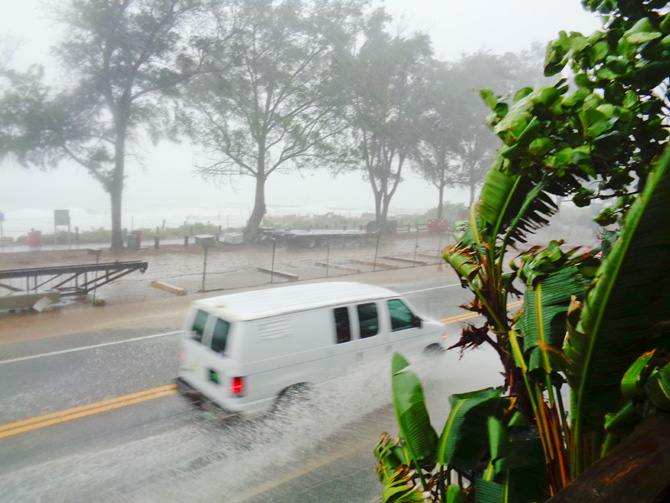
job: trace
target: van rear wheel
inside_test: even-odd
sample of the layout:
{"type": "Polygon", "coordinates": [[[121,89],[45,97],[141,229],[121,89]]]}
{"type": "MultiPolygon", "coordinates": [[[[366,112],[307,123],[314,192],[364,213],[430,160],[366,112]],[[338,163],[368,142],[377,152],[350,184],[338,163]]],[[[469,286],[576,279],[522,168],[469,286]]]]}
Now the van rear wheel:
{"type": "Polygon", "coordinates": [[[311,392],[311,387],[305,383],[301,383],[289,387],[283,390],[276,399],[273,408],[273,413],[279,413],[284,412],[300,403],[309,403],[311,392]]]}

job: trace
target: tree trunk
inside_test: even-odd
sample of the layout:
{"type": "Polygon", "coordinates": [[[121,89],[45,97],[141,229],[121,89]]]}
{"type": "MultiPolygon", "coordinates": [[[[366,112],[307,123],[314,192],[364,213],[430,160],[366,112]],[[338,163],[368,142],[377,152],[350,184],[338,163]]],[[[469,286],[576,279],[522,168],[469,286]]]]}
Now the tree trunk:
{"type": "Polygon", "coordinates": [[[111,201],[112,231],[110,251],[113,253],[118,253],[124,250],[124,242],[122,230],[122,193],[123,183],[111,183],[108,189],[111,201]]]}
{"type": "Polygon", "coordinates": [[[381,215],[379,220],[382,224],[386,224],[388,217],[388,212],[390,204],[391,198],[387,195],[389,194],[383,194],[382,205],[382,210],[381,215]]]}
{"type": "Polygon", "coordinates": [[[125,142],[127,127],[127,113],[119,112],[116,121],[115,160],[114,172],[113,170],[107,187],[111,200],[112,224],[112,237],[110,249],[111,253],[118,253],[124,250],[124,242],[122,228],[122,197],[124,180],[125,162],[125,142]]]}
{"type": "Polygon", "coordinates": [[[439,186],[439,197],[437,213],[437,218],[438,220],[442,220],[443,212],[443,203],[444,189],[444,185],[439,186]]]}
{"type": "Polygon", "coordinates": [[[470,205],[471,207],[475,200],[475,195],[476,185],[472,180],[469,186],[470,190],[470,198],[469,207],[470,205]]]}
{"type": "Polygon", "coordinates": [[[243,233],[245,242],[249,242],[255,240],[259,233],[259,228],[266,212],[265,197],[264,189],[265,183],[265,177],[260,175],[256,177],[255,203],[251,214],[243,233]]]}

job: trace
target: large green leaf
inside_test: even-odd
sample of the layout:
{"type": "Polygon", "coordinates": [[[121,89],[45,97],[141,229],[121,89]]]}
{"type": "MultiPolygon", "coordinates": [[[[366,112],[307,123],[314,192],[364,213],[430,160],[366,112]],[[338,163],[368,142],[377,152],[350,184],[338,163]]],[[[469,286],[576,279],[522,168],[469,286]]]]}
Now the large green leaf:
{"type": "Polygon", "coordinates": [[[451,409],[449,417],[439,440],[438,451],[438,462],[451,468],[469,471],[476,469],[479,465],[488,445],[488,418],[499,413],[502,392],[499,388],[488,388],[468,393],[451,395],[450,399],[451,409]]]}
{"type": "Polygon", "coordinates": [[[491,497],[499,490],[503,491],[508,501],[526,502],[543,501],[549,496],[547,492],[547,481],[543,448],[537,429],[524,426],[505,426],[496,418],[490,417],[488,423],[491,463],[484,473],[483,478],[500,485],[497,490],[494,485],[488,488],[493,490],[491,497]]]}
{"type": "Polygon", "coordinates": [[[507,232],[508,236],[507,243],[512,244],[517,241],[526,242],[525,235],[548,223],[547,218],[554,214],[557,207],[547,192],[544,184],[537,184],[526,178],[505,173],[499,170],[493,169],[488,173],[482,189],[478,209],[479,223],[479,232],[490,239],[494,239],[501,234],[507,232]]]}
{"type": "Polygon", "coordinates": [[[447,489],[446,493],[447,499],[447,503],[468,503],[468,498],[467,493],[462,490],[458,485],[454,484],[450,484],[447,489]]]}
{"type": "Polygon", "coordinates": [[[400,431],[400,435],[404,438],[411,457],[417,462],[434,456],[437,440],[437,434],[431,425],[428,412],[425,405],[423,390],[418,376],[408,368],[410,363],[399,353],[394,353],[392,360],[392,384],[393,402],[400,431]]]}
{"type": "MultiPolygon", "coordinates": [[[[620,397],[619,382],[630,365],[648,347],[656,325],[670,319],[670,214],[670,156],[667,152],[648,178],[644,191],[630,209],[618,240],[599,270],[594,287],[587,296],[580,320],[576,327],[572,327],[564,347],[565,354],[571,363],[566,371],[575,394],[573,414],[574,433],[577,444],[585,430],[601,426],[605,413],[616,410],[620,397]]],[[[582,472],[577,460],[576,473],[582,472]]]]}
{"type": "Polygon", "coordinates": [[[475,499],[476,503],[506,503],[510,502],[509,493],[508,495],[507,487],[501,484],[489,480],[479,479],[475,479],[475,499]]]}
{"type": "Polygon", "coordinates": [[[460,277],[464,287],[469,283],[473,283],[475,280],[480,267],[475,258],[474,254],[466,248],[461,247],[457,245],[446,246],[444,251],[443,258],[446,262],[450,264],[454,270],[460,277]]]}
{"type": "Polygon", "coordinates": [[[670,411],[670,362],[663,367],[654,372],[649,378],[645,386],[645,390],[650,400],[659,410],[670,411]]]}
{"type": "Polygon", "coordinates": [[[589,283],[575,266],[571,265],[549,275],[532,287],[527,287],[524,296],[524,308],[520,323],[521,332],[524,336],[524,351],[528,360],[529,371],[544,369],[547,373],[552,371],[546,348],[552,348],[558,351],[562,348],[566,333],[566,320],[568,307],[572,296],[582,299],[589,283]]]}

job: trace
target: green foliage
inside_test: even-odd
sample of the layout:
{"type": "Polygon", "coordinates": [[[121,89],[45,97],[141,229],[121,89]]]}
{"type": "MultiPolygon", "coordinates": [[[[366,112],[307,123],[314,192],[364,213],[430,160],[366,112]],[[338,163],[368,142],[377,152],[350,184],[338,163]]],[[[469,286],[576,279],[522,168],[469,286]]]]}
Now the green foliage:
{"type": "Polygon", "coordinates": [[[497,414],[501,406],[501,390],[489,388],[473,392],[450,396],[451,411],[440,438],[438,450],[438,461],[442,464],[464,471],[471,471],[477,468],[483,455],[487,449],[487,419],[497,414]]]}
{"type": "MultiPolygon", "coordinates": [[[[619,393],[614,392],[625,371],[639,354],[653,347],[654,327],[670,318],[670,272],[666,266],[670,258],[670,221],[666,218],[670,211],[670,151],[649,176],[644,191],[630,209],[618,240],[599,270],[593,288],[589,293],[578,321],[570,324],[564,350],[569,363],[566,369],[566,375],[575,393],[574,421],[575,439],[580,443],[582,432],[602,427],[604,415],[617,409],[620,398],[619,393]]],[[[581,460],[575,460],[576,466],[581,467],[581,460]]]]}
{"type": "Polygon", "coordinates": [[[437,439],[437,435],[431,426],[421,384],[414,372],[408,370],[409,363],[399,354],[395,353],[392,360],[392,388],[394,399],[394,406],[401,435],[405,440],[411,458],[414,462],[419,462],[434,456],[437,439]]]}
{"type": "MultiPolygon", "coordinates": [[[[649,415],[670,408],[670,268],[670,149],[663,155],[667,140],[668,76],[670,72],[670,16],[664,2],[582,1],[587,8],[603,13],[606,29],[587,36],[563,32],[548,46],[545,75],[557,75],[568,67],[575,75],[572,85],[566,79],[517,92],[511,105],[492,91],[482,90],[482,98],[491,111],[487,122],[503,143],[483,186],[479,202],[471,206],[468,219],[455,225],[456,243],[445,250],[445,257],[475,298],[464,307],[485,317],[484,326],[465,329],[458,346],[467,347],[489,342],[499,354],[504,368],[508,405],[487,416],[484,435],[478,422],[476,441],[465,432],[447,434],[465,442],[473,455],[463,466],[476,470],[469,490],[475,501],[540,501],[569,484],[649,415]],[[576,205],[585,206],[596,200],[611,200],[596,221],[621,227],[603,234],[602,255],[562,249],[560,241],[522,253],[510,272],[506,268],[508,246],[520,246],[532,231],[546,224],[556,210],[554,196],[571,197],[576,205]],[[519,282],[525,286],[523,313],[508,314],[510,296],[516,295],[519,282]],[[568,383],[572,404],[570,418],[563,405],[561,387],[568,383]],[[482,453],[482,437],[489,439],[482,453]]],[[[444,438],[439,438],[438,461],[454,463],[441,456],[444,438]]],[[[452,402],[452,415],[465,405],[452,402]]]]}
{"type": "Polygon", "coordinates": [[[451,473],[456,472],[460,478],[466,477],[471,480],[475,473],[482,473],[487,482],[480,493],[480,478],[475,485],[477,501],[498,501],[487,497],[487,490],[506,495],[508,501],[529,503],[547,496],[542,463],[543,453],[538,433],[514,415],[509,414],[511,400],[502,397],[502,390],[492,388],[450,397],[452,409],[438,441],[430,423],[419,379],[402,356],[395,353],[392,365],[393,401],[400,428],[400,439],[393,439],[384,433],[373,450],[378,461],[377,471],[384,488],[383,495],[384,501],[424,501],[422,494],[429,494],[434,501],[464,503],[473,497],[472,487],[462,486],[452,481],[451,473]],[[416,456],[416,452],[424,452],[425,456],[416,456]],[[437,456],[432,454],[437,446],[437,456]]]}

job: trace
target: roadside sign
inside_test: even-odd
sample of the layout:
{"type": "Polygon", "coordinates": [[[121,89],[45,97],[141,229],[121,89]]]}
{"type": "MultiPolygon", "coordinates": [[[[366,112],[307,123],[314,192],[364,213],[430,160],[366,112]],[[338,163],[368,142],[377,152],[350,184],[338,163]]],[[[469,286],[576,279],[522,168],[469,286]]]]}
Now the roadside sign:
{"type": "Polygon", "coordinates": [[[54,210],[54,220],[55,226],[69,226],[70,224],[69,210],[54,210]]]}

